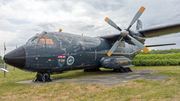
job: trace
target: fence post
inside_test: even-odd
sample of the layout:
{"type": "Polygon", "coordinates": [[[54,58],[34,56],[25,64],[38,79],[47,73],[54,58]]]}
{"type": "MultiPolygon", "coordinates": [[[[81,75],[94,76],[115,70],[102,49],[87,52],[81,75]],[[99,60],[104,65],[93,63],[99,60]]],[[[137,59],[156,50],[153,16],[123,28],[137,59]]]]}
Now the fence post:
{"type": "MultiPolygon", "coordinates": [[[[4,77],[6,77],[6,71],[4,71],[4,77]]],[[[6,64],[4,68],[7,70],[7,66],[6,64]]]]}

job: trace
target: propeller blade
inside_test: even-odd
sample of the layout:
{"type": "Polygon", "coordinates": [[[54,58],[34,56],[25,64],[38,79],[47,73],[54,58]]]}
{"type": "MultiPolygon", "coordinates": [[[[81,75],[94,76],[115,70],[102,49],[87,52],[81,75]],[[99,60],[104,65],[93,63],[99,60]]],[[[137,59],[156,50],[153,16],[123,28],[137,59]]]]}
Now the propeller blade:
{"type": "Polygon", "coordinates": [[[59,29],[59,32],[62,32],[62,29],[59,29]]]}
{"type": "Polygon", "coordinates": [[[144,11],[145,9],[146,8],[142,6],[136,14],[132,20],[128,28],[127,29],[128,31],[131,27],[138,19],[144,11]]]}
{"type": "Polygon", "coordinates": [[[150,50],[141,43],[129,35],[128,36],[135,45],[137,46],[146,53],[150,50]]]}
{"type": "Polygon", "coordinates": [[[124,37],[120,36],[113,46],[112,46],[110,50],[107,54],[108,56],[112,56],[110,55],[115,51],[118,46],[120,42],[123,38],[124,37]]]}
{"type": "Polygon", "coordinates": [[[107,23],[116,29],[120,31],[122,30],[112,21],[112,20],[107,17],[106,16],[105,20],[107,23]]]}

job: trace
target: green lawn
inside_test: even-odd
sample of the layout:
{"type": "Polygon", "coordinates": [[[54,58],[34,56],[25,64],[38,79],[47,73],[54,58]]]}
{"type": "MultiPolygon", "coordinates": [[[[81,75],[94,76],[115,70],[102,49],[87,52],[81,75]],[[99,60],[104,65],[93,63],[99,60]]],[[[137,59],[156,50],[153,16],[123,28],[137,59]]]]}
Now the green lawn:
{"type": "MultiPolygon", "coordinates": [[[[27,80],[31,80],[35,77],[36,73],[31,73],[22,71],[18,69],[12,70],[14,69],[8,69],[10,72],[7,73],[6,78],[3,77],[4,75],[2,71],[0,73],[0,101],[4,101],[6,100],[10,101],[13,100],[17,101],[40,100],[48,100],[46,101],[53,100],[51,101],[58,100],[75,100],[79,101],[90,100],[107,100],[111,101],[115,100],[120,101],[118,100],[127,101],[144,101],[148,100],[155,101],[172,101],[170,100],[179,101],[180,99],[180,66],[155,66],[153,67],[134,67],[131,69],[135,70],[139,69],[140,70],[146,70],[144,69],[153,70],[157,70],[159,71],[153,74],[156,75],[169,75],[170,77],[161,82],[160,81],[146,80],[134,80],[120,85],[114,86],[105,86],[93,84],[86,84],[70,82],[64,82],[45,84],[41,85],[19,84],[15,83],[15,82],[27,80]]],[[[81,78],[87,76],[94,76],[107,75],[112,73],[110,72],[96,72],[92,73],[80,72],[83,70],[78,70],[76,71],[69,71],[69,72],[50,76],[52,77],[59,78],[69,78],[67,79],[81,78]]],[[[108,71],[104,69],[103,69],[103,71],[108,71]]]]}

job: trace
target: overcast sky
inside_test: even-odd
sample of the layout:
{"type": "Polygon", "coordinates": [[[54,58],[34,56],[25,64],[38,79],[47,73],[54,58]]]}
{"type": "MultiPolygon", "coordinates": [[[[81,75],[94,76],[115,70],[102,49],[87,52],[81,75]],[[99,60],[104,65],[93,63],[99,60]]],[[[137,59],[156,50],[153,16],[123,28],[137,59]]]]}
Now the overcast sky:
{"type": "MultiPolygon", "coordinates": [[[[176,23],[180,23],[180,0],[135,0],[0,0],[0,33],[1,37],[0,42],[0,55],[4,56],[4,43],[5,41],[7,50],[6,53],[16,48],[16,44],[18,47],[26,43],[29,38],[33,36],[37,33],[41,33],[43,31],[57,31],[61,28],[63,32],[67,32],[81,35],[82,34],[93,37],[97,36],[108,35],[119,33],[118,31],[110,26],[104,21],[105,17],[109,17],[111,19],[119,26],[123,29],[127,28],[132,19],[141,6],[144,6],[146,9],[140,18],[143,24],[143,29],[162,25],[166,25],[176,23]]],[[[180,33],[170,35],[162,36],[157,38],[153,38],[147,39],[145,43],[148,45],[154,44],[171,43],[176,43],[176,46],[157,47],[153,49],[163,49],[180,48],[180,33]]],[[[135,30],[135,24],[131,29],[135,30]]]]}

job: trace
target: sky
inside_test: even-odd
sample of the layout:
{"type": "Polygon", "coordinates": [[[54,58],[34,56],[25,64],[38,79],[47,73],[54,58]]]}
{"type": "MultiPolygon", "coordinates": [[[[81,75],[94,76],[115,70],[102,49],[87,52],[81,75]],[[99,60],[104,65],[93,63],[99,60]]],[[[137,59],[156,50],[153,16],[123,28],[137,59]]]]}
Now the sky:
{"type": "MultiPolygon", "coordinates": [[[[126,29],[134,16],[141,6],[144,6],[146,9],[142,15],[141,15],[140,19],[143,25],[143,29],[159,26],[177,23],[180,23],[180,0],[119,0],[61,0],[0,0],[0,33],[1,37],[0,42],[0,55],[4,57],[4,41],[6,46],[6,53],[10,52],[18,46],[24,45],[28,40],[30,38],[36,34],[36,33],[40,33],[44,31],[51,32],[58,32],[61,27],[63,32],[73,33],[75,34],[94,37],[115,34],[119,33],[118,31],[109,25],[103,20],[108,17],[114,21],[121,29],[126,29]]],[[[145,45],[161,44],[170,43],[176,43],[176,45],[172,46],[159,47],[151,48],[149,49],[172,49],[170,48],[176,49],[180,48],[180,42],[179,40],[180,36],[180,32],[175,34],[161,36],[156,38],[152,38],[146,39],[145,45]]],[[[131,30],[135,30],[136,23],[131,29],[131,30]]]]}

